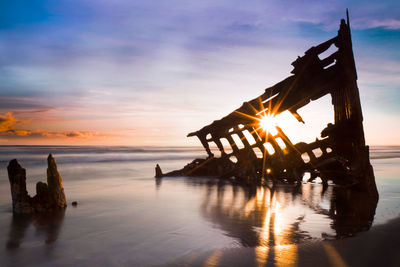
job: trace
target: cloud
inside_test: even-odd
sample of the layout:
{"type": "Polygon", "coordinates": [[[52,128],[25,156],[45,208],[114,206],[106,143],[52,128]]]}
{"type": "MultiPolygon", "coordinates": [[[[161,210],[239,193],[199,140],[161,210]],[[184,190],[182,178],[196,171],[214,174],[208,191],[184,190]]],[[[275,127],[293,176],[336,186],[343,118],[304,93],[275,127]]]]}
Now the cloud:
{"type": "Polygon", "coordinates": [[[0,115],[0,132],[6,132],[12,129],[14,126],[16,124],[20,121],[18,120],[13,116],[11,112],[8,112],[3,115],[0,115]]]}
{"type": "Polygon", "coordinates": [[[8,112],[0,116],[0,136],[7,137],[35,137],[58,138],[80,138],[85,139],[101,135],[96,131],[47,131],[40,129],[20,129],[20,127],[16,127],[20,124],[24,124],[29,120],[21,120],[15,117],[11,112],[8,112]]]}
{"type": "MultiPolygon", "coordinates": [[[[196,129],[238,107],[243,101],[258,95],[260,91],[289,75],[291,62],[308,48],[335,35],[341,18],[345,18],[345,9],[349,8],[354,41],[354,47],[362,90],[361,94],[372,100],[378,94],[386,101],[373,104],[382,109],[392,106],[399,106],[398,72],[384,69],[388,61],[398,57],[396,53],[399,37],[400,22],[398,15],[399,2],[394,0],[338,1],[248,0],[245,5],[240,0],[224,1],[184,1],[180,0],[152,1],[116,1],[80,0],[58,1],[51,0],[30,5],[23,5],[14,1],[2,1],[3,18],[6,23],[0,27],[0,93],[1,135],[10,138],[25,138],[42,137],[43,141],[56,138],[72,140],[97,136],[98,132],[73,130],[90,128],[106,133],[113,130],[113,137],[121,127],[131,126],[137,128],[136,136],[148,129],[156,128],[161,129],[159,134],[142,138],[153,142],[168,130],[172,135],[183,136],[188,129],[196,129]],[[379,65],[366,61],[374,56],[382,60],[379,65]],[[30,123],[20,122],[21,119],[32,119],[30,123]],[[389,97],[397,100],[388,102],[389,97]]],[[[138,143],[136,138],[128,137],[138,143]]]]}
{"type": "Polygon", "coordinates": [[[6,134],[4,135],[20,136],[27,136],[32,135],[32,131],[26,130],[20,130],[10,129],[2,133],[6,134]]]}
{"type": "Polygon", "coordinates": [[[73,138],[88,138],[99,135],[99,133],[95,131],[68,131],[66,132],[61,132],[61,135],[66,137],[73,138]]]}
{"type": "Polygon", "coordinates": [[[43,110],[48,110],[52,109],[52,106],[48,104],[48,100],[45,104],[46,101],[42,99],[41,101],[38,97],[16,96],[7,96],[4,91],[1,91],[0,98],[0,111],[13,110],[43,110]]]}
{"type": "Polygon", "coordinates": [[[391,18],[387,18],[383,19],[365,19],[355,20],[352,24],[353,27],[359,29],[367,29],[378,28],[382,28],[390,30],[400,30],[400,21],[399,19],[391,18]]]}
{"type": "Polygon", "coordinates": [[[58,138],[81,138],[85,139],[90,138],[95,136],[99,136],[99,133],[96,131],[46,131],[38,129],[39,130],[24,130],[11,129],[4,131],[0,131],[0,135],[12,137],[37,137],[58,138]]]}

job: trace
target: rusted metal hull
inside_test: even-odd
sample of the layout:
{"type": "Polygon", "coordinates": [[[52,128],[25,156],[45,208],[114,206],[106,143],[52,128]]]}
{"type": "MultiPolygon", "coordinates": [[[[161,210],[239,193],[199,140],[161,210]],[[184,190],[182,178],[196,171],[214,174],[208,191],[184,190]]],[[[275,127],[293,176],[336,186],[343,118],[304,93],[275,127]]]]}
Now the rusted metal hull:
{"type": "Polygon", "coordinates": [[[301,182],[305,172],[310,172],[310,181],[319,176],[325,185],[330,180],[339,185],[358,187],[372,195],[378,196],[372,167],[369,161],[369,148],[365,144],[363,125],[363,119],[357,82],[357,76],[352,47],[349,21],[347,17],[347,22],[342,19],[337,36],[306,51],[304,56],[297,58],[293,63],[292,75],[271,87],[258,97],[246,102],[240,107],[226,116],[188,135],[198,137],[208,155],[208,159],[197,159],[180,170],[163,174],[158,166],[158,176],[191,175],[208,175],[234,179],[238,181],[261,184],[269,180],[290,183],[301,182]],[[329,94],[331,96],[334,113],[334,124],[329,124],[321,132],[321,138],[311,143],[300,142],[294,145],[280,127],[276,126],[274,132],[263,130],[259,125],[264,115],[275,116],[285,111],[291,112],[299,121],[303,122],[297,110],[309,103],[329,94]],[[216,158],[209,147],[213,142],[220,151],[222,156],[216,158]],[[321,54],[333,46],[338,50],[327,57],[321,59],[321,54]],[[222,143],[223,138],[230,144],[231,151],[226,151],[222,143]],[[272,147],[273,153],[268,153],[267,146],[272,147]]]}

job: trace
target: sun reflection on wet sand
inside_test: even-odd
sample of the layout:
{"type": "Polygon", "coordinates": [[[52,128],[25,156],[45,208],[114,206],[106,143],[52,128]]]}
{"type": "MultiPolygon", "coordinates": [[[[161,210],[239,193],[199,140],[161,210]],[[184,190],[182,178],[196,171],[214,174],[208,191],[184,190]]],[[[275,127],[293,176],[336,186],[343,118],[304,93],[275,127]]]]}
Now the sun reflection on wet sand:
{"type": "Polygon", "coordinates": [[[260,235],[259,244],[255,249],[256,259],[258,266],[263,266],[270,260],[274,260],[274,263],[278,266],[295,266],[297,262],[297,246],[292,244],[287,245],[287,240],[283,233],[284,224],[283,223],[284,218],[281,212],[281,206],[275,194],[266,196],[270,191],[258,190],[257,193],[257,199],[261,199],[264,201],[257,202],[264,206],[261,207],[267,207],[267,211],[265,215],[264,221],[260,235]],[[273,247],[273,255],[271,255],[270,247],[273,247]],[[269,256],[273,256],[273,259],[269,259],[269,256]]]}
{"type": "Polygon", "coordinates": [[[298,264],[298,258],[297,245],[292,244],[290,245],[279,245],[274,247],[275,257],[275,262],[276,266],[297,266],[298,264]]]}
{"type": "MultiPolygon", "coordinates": [[[[303,184],[299,186],[274,186],[252,187],[232,185],[227,183],[207,183],[207,193],[202,204],[201,213],[207,219],[212,221],[214,225],[218,226],[229,236],[237,239],[242,246],[254,248],[254,265],[259,266],[271,265],[282,266],[299,266],[299,244],[310,239],[319,240],[336,236],[340,238],[345,235],[353,235],[357,232],[368,228],[373,217],[376,205],[361,209],[363,197],[331,187],[324,191],[321,184],[303,184]],[[343,204],[346,197],[354,199],[352,207],[343,204]],[[355,216],[362,215],[359,220],[355,222],[355,216]],[[357,211],[361,211],[359,215],[357,211]]],[[[224,261],[224,253],[218,257],[220,261],[224,261]]],[[[210,255],[209,260],[216,258],[216,256],[210,255]]]]}
{"type": "Polygon", "coordinates": [[[216,250],[216,251],[212,253],[212,254],[207,260],[204,265],[204,267],[214,267],[219,266],[219,262],[220,258],[222,255],[222,251],[220,250],[216,250]]]}
{"type": "Polygon", "coordinates": [[[257,266],[265,266],[267,262],[268,258],[269,247],[265,246],[259,246],[255,248],[255,252],[256,256],[255,258],[257,263],[257,266]]]}

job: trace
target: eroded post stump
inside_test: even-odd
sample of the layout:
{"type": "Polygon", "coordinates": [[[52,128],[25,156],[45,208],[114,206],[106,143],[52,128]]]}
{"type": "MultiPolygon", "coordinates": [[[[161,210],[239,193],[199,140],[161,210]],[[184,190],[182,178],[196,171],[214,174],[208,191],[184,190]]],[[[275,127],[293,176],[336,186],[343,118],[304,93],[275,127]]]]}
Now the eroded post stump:
{"type": "Polygon", "coordinates": [[[62,183],[62,179],[57,169],[56,162],[51,153],[48,157],[47,180],[47,184],[43,182],[38,182],[36,185],[36,194],[34,197],[30,197],[26,189],[26,170],[22,168],[16,159],[11,160],[7,168],[11,191],[13,212],[19,214],[26,214],[42,212],[48,212],[66,208],[66,200],[62,183]]]}

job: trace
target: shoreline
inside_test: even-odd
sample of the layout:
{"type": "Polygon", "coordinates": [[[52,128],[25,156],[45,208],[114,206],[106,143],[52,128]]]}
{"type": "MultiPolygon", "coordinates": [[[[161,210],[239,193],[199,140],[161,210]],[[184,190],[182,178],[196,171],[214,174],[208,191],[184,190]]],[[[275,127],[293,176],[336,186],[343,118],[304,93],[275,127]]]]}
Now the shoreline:
{"type": "Polygon", "coordinates": [[[384,224],[372,226],[370,230],[358,233],[356,236],[341,239],[327,240],[318,240],[306,241],[299,244],[281,245],[268,247],[236,248],[225,248],[208,251],[198,252],[191,252],[181,258],[169,262],[151,266],[273,266],[277,265],[286,266],[400,266],[400,221],[400,216],[384,224]]]}
{"type": "Polygon", "coordinates": [[[155,163],[161,161],[166,170],[179,168],[197,153],[192,152],[182,153],[180,149],[161,154],[158,150],[142,151],[129,148],[113,149],[101,147],[64,149],[58,147],[44,148],[36,147],[18,148],[2,147],[0,161],[8,163],[9,158],[26,156],[21,162],[27,169],[27,192],[35,192],[35,183],[43,177],[46,170],[45,157],[48,150],[57,151],[56,157],[68,201],[77,200],[80,205],[76,208],[68,207],[62,219],[54,222],[37,218],[27,221],[12,220],[11,203],[9,182],[5,170],[1,174],[1,205],[4,209],[1,217],[0,258],[4,259],[5,266],[30,265],[97,265],[106,264],[112,266],[236,266],[307,265],[391,266],[400,263],[396,257],[400,238],[400,178],[400,159],[373,160],[377,185],[381,197],[375,211],[374,222],[369,231],[357,233],[354,237],[339,240],[327,239],[336,236],[334,227],[354,229],[353,211],[362,211],[366,201],[349,198],[360,204],[337,213],[338,206],[332,204],[333,188],[329,187],[325,193],[321,194],[322,184],[307,184],[302,186],[301,195],[285,185],[276,189],[273,194],[266,188],[259,187],[256,191],[229,185],[225,186],[191,178],[165,178],[159,183],[153,178],[155,163]],[[350,214],[348,221],[343,215],[350,214]]]}

